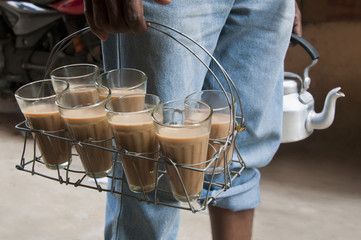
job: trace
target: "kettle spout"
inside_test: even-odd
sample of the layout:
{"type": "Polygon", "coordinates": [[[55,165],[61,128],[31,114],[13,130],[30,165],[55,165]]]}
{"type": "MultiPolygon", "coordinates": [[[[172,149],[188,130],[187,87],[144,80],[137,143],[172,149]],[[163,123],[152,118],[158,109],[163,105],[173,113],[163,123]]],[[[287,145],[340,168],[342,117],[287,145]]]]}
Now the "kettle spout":
{"type": "Polygon", "coordinates": [[[336,100],[340,97],[345,97],[344,93],[340,92],[340,87],[331,90],[328,94],[325,101],[323,109],[321,113],[316,113],[315,111],[311,111],[307,117],[306,126],[307,131],[311,132],[315,129],[324,129],[329,127],[333,123],[335,114],[336,104],[336,100]]]}

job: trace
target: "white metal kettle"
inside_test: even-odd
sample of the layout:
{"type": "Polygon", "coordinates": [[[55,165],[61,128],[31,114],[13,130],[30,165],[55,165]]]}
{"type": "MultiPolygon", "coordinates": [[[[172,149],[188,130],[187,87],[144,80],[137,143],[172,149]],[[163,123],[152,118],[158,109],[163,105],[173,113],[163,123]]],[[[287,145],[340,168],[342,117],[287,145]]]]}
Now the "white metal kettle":
{"type": "Polygon", "coordinates": [[[309,75],[309,69],[315,65],[318,62],[319,54],[311,44],[304,39],[293,34],[292,37],[292,41],[303,47],[312,58],[312,63],[305,68],[303,78],[296,74],[295,73],[285,72],[283,106],[283,120],[282,137],[281,142],[284,143],[293,142],[305,139],[312,134],[314,129],[324,129],[329,127],[333,122],[335,113],[336,101],[339,97],[346,96],[340,91],[340,87],[335,88],[330,91],[326,97],[323,109],[321,113],[316,113],[314,110],[314,100],[311,94],[307,91],[311,82],[309,75]],[[299,85],[297,82],[298,79],[299,85]]]}

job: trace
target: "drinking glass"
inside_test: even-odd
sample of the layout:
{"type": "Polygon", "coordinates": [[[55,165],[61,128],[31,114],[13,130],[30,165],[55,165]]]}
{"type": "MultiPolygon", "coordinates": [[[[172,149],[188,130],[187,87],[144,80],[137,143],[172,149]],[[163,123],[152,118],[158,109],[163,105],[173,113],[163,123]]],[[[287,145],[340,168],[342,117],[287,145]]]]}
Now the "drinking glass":
{"type": "MultiPolygon", "coordinates": [[[[52,81],[49,79],[45,79],[29,83],[19,88],[15,93],[16,100],[26,120],[29,127],[38,131],[33,132],[38,147],[42,155],[42,158],[47,168],[52,169],[60,169],[68,166],[71,161],[71,149],[70,142],[59,139],[55,137],[46,136],[41,132],[64,138],[66,137],[66,126],[64,121],[61,117],[55,103],[56,97],[56,93],[53,87],[52,81]]],[[[54,82],[58,88],[58,91],[68,89],[68,83],[60,80],[54,80],[54,82]]]]}
{"type": "Polygon", "coordinates": [[[101,178],[107,176],[112,170],[112,152],[101,148],[112,149],[111,131],[109,127],[104,107],[110,96],[110,90],[105,87],[97,86],[93,84],[89,84],[67,89],[58,95],[56,101],[59,111],[67,126],[70,135],[72,139],[79,142],[74,146],[80,157],[83,166],[87,175],[94,178],[101,178]],[[97,146],[86,145],[82,143],[92,144],[97,146]]]}
{"type": "Polygon", "coordinates": [[[207,159],[209,160],[213,158],[215,153],[220,152],[218,160],[213,163],[207,171],[209,173],[216,173],[220,173],[224,171],[225,164],[228,165],[232,162],[233,150],[235,141],[232,142],[232,144],[226,146],[223,151],[219,152],[221,147],[224,146],[228,136],[233,133],[234,127],[234,120],[233,120],[235,111],[231,112],[231,103],[233,106],[232,110],[236,108],[236,101],[234,97],[232,98],[231,94],[227,92],[223,92],[222,90],[204,90],[199,92],[193,93],[187,96],[186,99],[194,99],[202,101],[206,103],[213,109],[213,113],[211,123],[211,128],[209,144],[207,155],[207,159]],[[226,159],[226,162],[223,160],[226,159]]]}
{"type": "Polygon", "coordinates": [[[62,66],[53,70],[50,74],[52,80],[63,80],[68,82],[69,84],[69,88],[72,88],[80,85],[95,84],[96,77],[99,75],[99,68],[97,65],[84,63],[79,63],[81,64],[74,64],[62,66]]]}
{"type": "Polygon", "coordinates": [[[116,69],[108,71],[103,73],[97,77],[96,82],[98,85],[105,86],[111,89],[111,98],[120,97],[125,95],[134,94],[146,94],[146,89],[147,77],[145,73],[139,70],[130,68],[119,68],[121,69],[116,69]]]}
{"type": "Polygon", "coordinates": [[[180,99],[162,103],[156,106],[152,114],[153,121],[156,127],[156,132],[163,158],[167,162],[166,169],[168,174],[173,195],[176,200],[184,202],[191,201],[198,199],[201,195],[203,187],[204,174],[203,170],[205,166],[207,158],[207,151],[211,124],[212,110],[206,103],[196,100],[190,99],[188,100],[180,99]]]}
{"type": "Polygon", "coordinates": [[[160,102],[159,97],[151,94],[142,94],[138,95],[128,95],[110,100],[105,107],[107,113],[108,121],[112,130],[115,142],[118,149],[123,149],[131,153],[121,155],[122,164],[130,190],[137,193],[149,192],[155,189],[157,172],[158,144],[156,137],[155,128],[151,116],[152,111],[160,102]],[[135,110],[134,106],[139,106],[135,110]],[[151,160],[144,158],[151,158],[151,160]]]}

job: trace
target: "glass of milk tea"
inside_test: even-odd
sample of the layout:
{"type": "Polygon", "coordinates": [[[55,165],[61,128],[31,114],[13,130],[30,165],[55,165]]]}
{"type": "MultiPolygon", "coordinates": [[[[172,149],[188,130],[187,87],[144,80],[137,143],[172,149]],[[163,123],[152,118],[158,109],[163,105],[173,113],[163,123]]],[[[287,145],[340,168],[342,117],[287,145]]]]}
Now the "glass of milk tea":
{"type": "MultiPolygon", "coordinates": [[[[42,158],[47,168],[52,169],[60,169],[68,166],[71,161],[71,149],[70,142],[53,137],[49,137],[41,133],[42,132],[56,136],[66,138],[66,126],[64,121],[61,117],[55,103],[56,97],[56,93],[53,87],[52,81],[49,79],[45,79],[29,83],[21,87],[16,91],[15,96],[18,104],[30,128],[38,131],[34,131],[33,135],[36,140],[37,146],[42,154],[42,158]]],[[[68,83],[60,80],[55,80],[54,82],[58,88],[58,91],[65,90],[68,88],[68,83]]]]}
{"type": "Polygon", "coordinates": [[[208,144],[211,125],[212,110],[209,105],[198,100],[188,99],[179,99],[159,104],[153,111],[152,116],[156,129],[156,134],[160,145],[161,159],[164,160],[173,195],[176,200],[184,202],[196,200],[201,196],[203,187],[204,175],[204,169],[206,165],[208,144]]]}
{"type": "Polygon", "coordinates": [[[112,152],[107,150],[101,149],[103,148],[112,149],[112,136],[107,119],[105,110],[104,108],[106,103],[110,98],[110,90],[103,86],[98,86],[94,84],[88,84],[67,89],[58,95],[56,101],[59,111],[67,126],[70,137],[74,140],[80,142],[74,146],[78,153],[86,174],[90,177],[97,178],[101,178],[110,174],[113,166],[112,161],[112,152]]]}
{"type": "Polygon", "coordinates": [[[117,149],[127,150],[128,154],[121,154],[122,165],[125,173],[130,190],[136,193],[144,193],[152,191],[155,189],[157,173],[158,147],[158,142],[156,138],[155,128],[151,116],[152,111],[160,102],[159,96],[150,94],[134,94],[112,99],[106,104],[105,108],[107,112],[108,121],[112,130],[117,149]]]}
{"type": "Polygon", "coordinates": [[[72,88],[81,85],[91,84],[95,84],[96,77],[98,77],[100,72],[99,68],[97,65],[85,63],[81,63],[77,64],[73,64],[62,66],[51,71],[50,76],[52,80],[63,80],[68,82],[69,84],[69,88],[72,88]]]}
{"type": "Polygon", "coordinates": [[[116,69],[105,72],[99,75],[96,79],[96,84],[101,86],[105,86],[111,89],[111,98],[121,97],[122,96],[132,94],[145,94],[147,85],[147,75],[143,72],[139,70],[130,68],[119,68],[121,69],[116,69]]]}
{"type": "Polygon", "coordinates": [[[211,128],[210,137],[207,155],[207,159],[212,161],[212,158],[216,157],[215,153],[218,153],[218,158],[213,160],[213,162],[206,172],[209,173],[222,173],[225,167],[229,166],[232,161],[233,151],[235,141],[232,142],[232,144],[226,144],[227,137],[233,134],[234,128],[234,120],[236,105],[236,101],[234,97],[228,92],[224,92],[221,90],[204,90],[202,91],[193,93],[186,97],[186,99],[194,99],[202,101],[206,103],[213,109],[213,113],[211,123],[211,128]],[[220,148],[224,145],[223,149],[220,148]]]}

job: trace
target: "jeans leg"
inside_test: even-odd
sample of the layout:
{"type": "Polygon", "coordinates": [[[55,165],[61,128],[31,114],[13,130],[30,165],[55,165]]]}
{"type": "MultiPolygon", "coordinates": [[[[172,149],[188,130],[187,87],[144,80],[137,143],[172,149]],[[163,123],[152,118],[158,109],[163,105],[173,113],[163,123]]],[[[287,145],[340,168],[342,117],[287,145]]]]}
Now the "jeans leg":
{"type": "MultiPolygon", "coordinates": [[[[235,4],[220,35],[214,55],[226,70],[235,84],[241,98],[244,114],[246,130],[238,134],[237,145],[247,168],[240,177],[233,182],[232,187],[217,198],[216,206],[230,209],[234,211],[256,207],[259,203],[259,186],[260,174],[256,168],[265,166],[270,162],[278,148],[280,143],[282,124],[283,74],[284,58],[289,44],[294,14],[294,1],[284,0],[252,1],[238,0],[235,4]]],[[[218,84],[208,74],[204,88],[209,89],[219,88],[218,84]]],[[[239,164],[231,164],[231,170],[239,171],[239,164]]],[[[214,179],[222,182],[223,174],[221,174],[214,179]]],[[[241,114],[240,108],[238,104],[237,115],[241,114]]],[[[214,67],[215,72],[219,71],[214,67]]],[[[226,85],[223,80],[222,84],[226,85]]]]}
{"type": "MultiPolygon", "coordinates": [[[[120,36],[121,55],[120,64],[123,67],[137,68],[145,72],[148,77],[148,92],[158,95],[164,101],[179,98],[183,98],[193,92],[201,90],[207,70],[195,57],[178,43],[163,34],[150,29],[147,33],[140,35],[129,34],[120,36]]],[[[108,194],[105,233],[106,239],[175,239],[178,231],[180,211],[178,209],[143,203],[126,197],[121,197],[114,194],[108,194]]],[[[211,51],[215,48],[218,37],[232,5],[230,0],[222,1],[209,0],[205,1],[173,1],[169,7],[154,4],[153,1],[144,1],[146,19],[168,25],[192,37],[211,51]]],[[[118,66],[116,55],[116,39],[113,35],[108,42],[103,44],[105,69],[109,70],[118,66]]],[[[208,65],[209,59],[201,51],[184,39],[181,39],[202,57],[208,65]]],[[[159,196],[162,202],[176,203],[174,199],[167,199],[163,196],[159,196]]],[[[123,192],[132,194],[124,183],[121,187],[123,192]]],[[[115,175],[121,169],[115,169],[115,175]]]]}
{"type": "MultiPolygon", "coordinates": [[[[234,184],[231,189],[221,194],[216,206],[237,210],[256,207],[259,200],[259,173],[254,167],[266,166],[279,146],[282,110],[282,88],[281,75],[284,56],[287,48],[292,26],[294,2],[286,0],[250,1],[236,1],[232,7],[233,1],[189,1],[174,1],[168,6],[155,5],[150,1],[144,1],[146,19],[169,25],[190,36],[209,50],[220,62],[236,83],[244,107],[247,131],[239,134],[237,144],[249,168],[234,184]],[[248,196],[246,193],[251,193],[252,201],[244,203],[248,196]]],[[[207,70],[195,57],[173,40],[150,29],[147,34],[122,36],[120,41],[122,51],[120,63],[123,67],[133,67],[144,71],[148,76],[148,92],[158,95],[164,101],[183,97],[202,88],[219,88],[211,77],[204,81],[207,70]]],[[[108,239],[148,239],[150,232],[155,239],[175,239],[179,222],[179,211],[171,208],[149,205],[108,194],[106,232],[108,239]],[[147,228],[137,227],[137,223],[147,228]]],[[[105,43],[104,53],[114,52],[114,42],[105,43]]],[[[105,67],[109,69],[118,65],[105,57],[105,67]]],[[[207,64],[210,60],[202,53],[198,52],[207,64]]]]}

